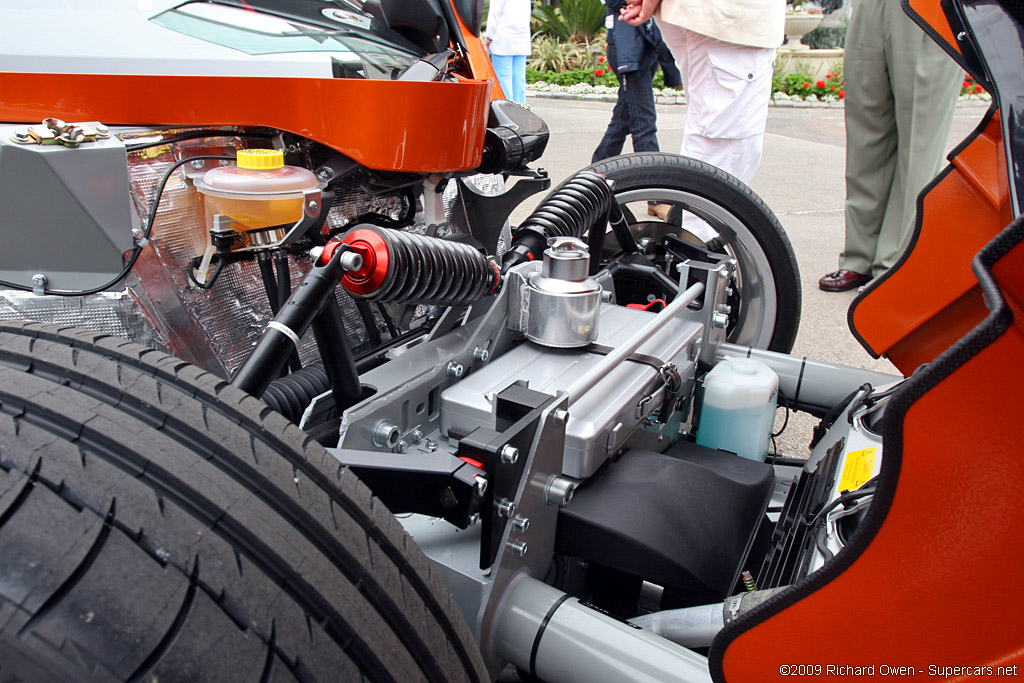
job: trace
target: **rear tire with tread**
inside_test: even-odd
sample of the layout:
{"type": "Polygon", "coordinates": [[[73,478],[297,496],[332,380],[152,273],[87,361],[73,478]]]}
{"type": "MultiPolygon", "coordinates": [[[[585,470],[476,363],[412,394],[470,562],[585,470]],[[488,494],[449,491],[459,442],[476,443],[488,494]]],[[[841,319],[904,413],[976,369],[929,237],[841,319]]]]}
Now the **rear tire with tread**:
{"type": "Polygon", "coordinates": [[[473,637],[455,603],[410,537],[361,482],[307,435],[267,406],[216,377],[171,356],[107,335],[33,323],[0,323],[0,680],[93,681],[486,681],[488,676],[473,637]]]}
{"type": "Polygon", "coordinates": [[[715,252],[727,252],[737,260],[739,273],[730,302],[732,308],[727,341],[785,353],[792,349],[798,329],[801,307],[800,279],[794,251],[779,221],[763,201],[744,183],[718,168],[692,158],[674,154],[645,152],[618,156],[598,162],[582,170],[596,172],[613,181],[615,195],[621,206],[630,203],[642,207],[643,215],[624,211],[635,233],[672,229],[678,233],[683,230],[647,217],[645,203],[651,201],[668,204],[702,216],[709,235],[685,235],[715,252]]]}

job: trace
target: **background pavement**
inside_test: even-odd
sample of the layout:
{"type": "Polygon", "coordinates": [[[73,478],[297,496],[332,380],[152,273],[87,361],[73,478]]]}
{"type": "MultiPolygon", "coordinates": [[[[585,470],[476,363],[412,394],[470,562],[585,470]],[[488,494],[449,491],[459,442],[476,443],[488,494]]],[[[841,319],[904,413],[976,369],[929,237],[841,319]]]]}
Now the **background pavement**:
{"type": "MultiPolygon", "coordinates": [[[[750,185],[776,214],[793,244],[801,274],[803,293],[801,328],[792,354],[883,372],[896,372],[886,359],[875,360],[855,341],[847,325],[846,312],[857,292],[823,293],[817,286],[818,277],[837,268],[838,254],[843,245],[843,223],[845,138],[842,107],[829,106],[791,107],[770,107],[762,164],[750,185]]],[[[549,172],[554,186],[588,164],[610,118],[613,103],[528,97],[529,106],[548,123],[552,135],[546,152],[539,164],[549,172]]],[[[658,105],[659,140],[662,151],[679,151],[685,116],[685,105],[658,105]]],[[[811,429],[817,420],[806,414],[795,414],[776,443],[780,452],[805,457],[811,429]]],[[[958,107],[946,149],[952,149],[975,128],[987,109],[984,103],[965,103],[958,107]]],[[[511,218],[514,225],[524,220],[546,193],[541,193],[521,205],[511,218]]]]}

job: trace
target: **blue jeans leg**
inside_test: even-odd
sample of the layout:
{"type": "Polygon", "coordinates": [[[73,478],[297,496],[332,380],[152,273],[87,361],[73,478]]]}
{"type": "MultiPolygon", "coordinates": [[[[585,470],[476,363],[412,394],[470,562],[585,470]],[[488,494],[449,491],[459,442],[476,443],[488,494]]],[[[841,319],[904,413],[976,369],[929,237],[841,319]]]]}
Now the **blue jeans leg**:
{"type": "Polygon", "coordinates": [[[527,59],[526,55],[515,55],[513,58],[513,72],[512,77],[513,101],[517,103],[526,104],[526,97],[525,93],[526,85],[526,63],[527,59]]]}
{"type": "Polygon", "coordinates": [[[633,152],[658,151],[659,147],[656,135],[656,111],[652,88],[652,71],[629,72],[618,75],[620,85],[617,99],[608,128],[593,155],[592,163],[622,153],[626,135],[632,135],[633,152]]]}

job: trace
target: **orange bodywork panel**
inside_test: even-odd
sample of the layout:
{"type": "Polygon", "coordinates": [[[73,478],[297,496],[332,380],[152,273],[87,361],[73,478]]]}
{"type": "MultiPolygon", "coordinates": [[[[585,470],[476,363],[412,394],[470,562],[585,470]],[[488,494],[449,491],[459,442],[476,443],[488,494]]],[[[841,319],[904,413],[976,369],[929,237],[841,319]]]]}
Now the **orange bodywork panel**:
{"type": "Polygon", "coordinates": [[[315,140],[372,169],[414,172],[444,172],[468,170],[480,165],[486,128],[491,83],[487,81],[434,82],[309,78],[16,73],[0,73],[0,121],[36,123],[49,116],[71,121],[100,121],[106,124],[198,126],[240,125],[273,127],[315,140]]]}
{"type": "Polygon", "coordinates": [[[940,3],[936,0],[906,0],[906,5],[911,15],[916,14],[933,30],[933,37],[941,38],[941,41],[935,41],[945,48],[955,54],[960,54],[960,49],[940,3]]]}
{"type": "Polygon", "coordinates": [[[977,666],[974,675],[944,675],[947,680],[974,680],[985,671],[1024,674],[1024,594],[1012,585],[1024,561],[1020,532],[1024,525],[1024,479],[1020,426],[1024,401],[1024,319],[1021,315],[1024,301],[1024,223],[1017,222],[1014,247],[991,269],[1010,305],[989,315],[980,328],[904,386],[906,396],[894,397],[895,425],[887,425],[883,480],[865,525],[881,524],[873,538],[857,539],[828,566],[797,587],[777,598],[782,610],[737,635],[725,648],[721,673],[727,681],[760,682],[780,679],[781,664],[821,665],[821,679],[858,680],[896,674],[896,667],[905,666],[917,676],[937,675],[930,667],[977,666]],[[826,672],[826,665],[850,667],[826,672]]]}
{"type": "Polygon", "coordinates": [[[869,288],[850,307],[850,325],[864,346],[875,356],[884,355],[906,376],[922,364],[932,360],[980,322],[987,313],[971,263],[973,256],[1012,220],[1007,181],[1005,151],[998,114],[993,114],[979,128],[974,138],[951,157],[951,164],[923,196],[916,234],[904,259],[869,288]]]}
{"type": "Polygon", "coordinates": [[[506,99],[495,73],[489,56],[480,38],[476,36],[467,28],[458,12],[453,5],[453,14],[456,18],[468,52],[467,56],[474,79],[485,80],[492,82],[491,99],[506,99]]]}

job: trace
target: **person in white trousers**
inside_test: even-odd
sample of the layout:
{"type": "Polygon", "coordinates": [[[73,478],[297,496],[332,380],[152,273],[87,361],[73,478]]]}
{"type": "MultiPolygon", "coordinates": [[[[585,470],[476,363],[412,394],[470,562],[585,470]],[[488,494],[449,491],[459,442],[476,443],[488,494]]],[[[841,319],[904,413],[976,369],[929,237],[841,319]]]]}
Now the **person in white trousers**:
{"type": "Polygon", "coordinates": [[[636,25],[654,16],[682,74],[687,110],[681,153],[719,167],[746,183],[750,182],[761,160],[776,50],[784,41],[785,0],[626,0],[630,3],[621,11],[621,19],[636,25]]]}
{"type": "Polygon", "coordinates": [[[507,99],[520,104],[525,104],[526,74],[526,60],[531,52],[531,35],[530,31],[531,7],[531,0],[490,0],[486,24],[485,46],[491,56],[491,61],[500,85],[507,99]]]}

